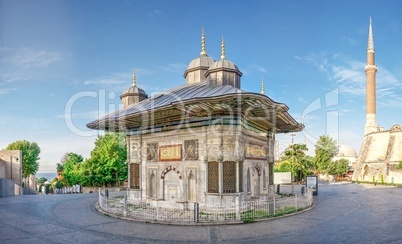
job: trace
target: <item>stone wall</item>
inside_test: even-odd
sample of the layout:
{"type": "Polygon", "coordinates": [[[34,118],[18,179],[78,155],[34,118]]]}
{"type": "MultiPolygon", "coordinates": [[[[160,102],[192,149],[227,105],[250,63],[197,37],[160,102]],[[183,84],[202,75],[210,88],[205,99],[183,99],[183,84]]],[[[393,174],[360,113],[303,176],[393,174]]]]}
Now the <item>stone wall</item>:
{"type": "Polygon", "coordinates": [[[0,181],[0,197],[4,197],[11,196],[15,195],[15,185],[13,181],[8,179],[1,178],[0,181]]]}
{"type": "Polygon", "coordinates": [[[0,174],[4,176],[4,178],[13,180],[17,185],[21,186],[22,182],[22,155],[20,150],[0,150],[0,158],[1,170],[3,170],[6,172],[0,174]]]}
{"type": "Polygon", "coordinates": [[[379,182],[383,181],[389,183],[402,183],[401,172],[393,170],[402,160],[402,131],[393,128],[390,130],[377,132],[369,134],[365,136],[353,176],[353,180],[366,181],[375,181],[379,182]]]}

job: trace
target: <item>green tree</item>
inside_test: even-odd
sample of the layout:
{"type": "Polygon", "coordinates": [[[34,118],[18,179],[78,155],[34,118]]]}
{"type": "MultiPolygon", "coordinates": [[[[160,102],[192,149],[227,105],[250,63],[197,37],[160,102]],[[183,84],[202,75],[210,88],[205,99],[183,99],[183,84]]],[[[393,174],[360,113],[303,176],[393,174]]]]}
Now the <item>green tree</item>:
{"type": "Polygon", "coordinates": [[[109,132],[102,136],[99,136],[95,142],[95,146],[91,153],[91,157],[83,163],[81,170],[83,178],[84,185],[99,186],[110,185],[120,185],[120,182],[127,179],[128,173],[126,158],[127,160],[125,133],[115,133],[109,132]]]}
{"type": "Polygon", "coordinates": [[[56,169],[58,173],[62,173],[64,171],[64,167],[62,163],[57,163],[56,165],[56,169]]]}
{"type": "Polygon", "coordinates": [[[38,182],[36,183],[42,184],[47,181],[47,178],[43,177],[39,178],[38,180],[38,177],[36,181],[38,182]]]}
{"type": "Polygon", "coordinates": [[[41,150],[40,149],[37,143],[24,140],[20,140],[12,143],[8,145],[6,149],[9,150],[21,150],[22,156],[22,175],[24,178],[34,174],[36,173],[39,167],[39,162],[38,162],[40,158],[39,155],[41,150]]]}
{"type": "Polygon", "coordinates": [[[315,149],[315,155],[312,162],[313,162],[313,167],[315,172],[318,173],[326,173],[328,172],[329,164],[331,161],[332,157],[336,154],[337,150],[336,141],[331,138],[327,135],[324,135],[319,137],[319,139],[316,144],[315,149]]]}
{"type": "Polygon", "coordinates": [[[65,161],[63,167],[63,181],[64,181],[66,185],[71,186],[77,184],[81,184],[81,179],[80,168],[82,164],[84,158],[80,155],[75,153],[68,153],[65,161]]]}
{"type": "Polygon", "coordinates": [[[336,166],[336,175],[339,176],[343,176],[348,172],[349,168],[349,164],[348,160],[344,159],[340,159],[336,161],[335,160],[336,166]]]}
{"type": "Polygon", "coordinates": [[[109,132],[102,136],[99,136],[95,142],[95,146],[91,153],[91,157],[83,162],[80,168],[81,182],[83,186],[103,186],[107,185],[109,186],[120,185],[120,182],[126,180],[128,175],[127,164],[126,159],[127,161],[126,137],[124,133],[119,133],[109,132]]]}
{"type": "Polygon", "coordinates": [[[283,160],[280,162],[275,164],[274,168],[274,172],[291,172],[292,166],[291,167],[291,163],[290,161],[286,159],[287,160],[283,160]]]}
{"type": "Polygon", "coordinates": [[[299,180],[303,179],[306,176],[312,171],[312,166],[311,157],[306,154],[308,150],[307,145],[305,144],[293,144],[290,148],[285,151],[283,159],[289,162],[290,162],[291,168],[293,163],[293,173],[296,179],[299,180]]]}

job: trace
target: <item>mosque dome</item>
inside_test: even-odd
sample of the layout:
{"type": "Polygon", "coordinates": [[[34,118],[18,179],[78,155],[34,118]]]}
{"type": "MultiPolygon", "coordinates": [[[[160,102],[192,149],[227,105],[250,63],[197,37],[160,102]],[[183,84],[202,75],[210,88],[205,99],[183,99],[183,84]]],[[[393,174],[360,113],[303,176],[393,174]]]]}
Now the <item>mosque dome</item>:
{"type": "Polygon", "coordinates": [[[356,152],[351,146],[347,145],[342,142],[343,143],[339,146],[338,153],[336,156],[341,157],[357,157],[357,153],[356,152]]]}

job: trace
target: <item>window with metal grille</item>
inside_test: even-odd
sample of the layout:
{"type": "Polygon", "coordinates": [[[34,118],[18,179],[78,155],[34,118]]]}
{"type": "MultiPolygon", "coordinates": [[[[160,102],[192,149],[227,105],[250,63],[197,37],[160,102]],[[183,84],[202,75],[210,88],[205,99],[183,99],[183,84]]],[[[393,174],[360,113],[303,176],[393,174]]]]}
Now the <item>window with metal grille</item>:
{"type": "Polygon", "coordinates": [[[130,188],[136,189],[140,189],[139,178],[139,164],[130,164],[130,188]]]}
{"type": "Polygon", "coordinates": [[[225,161],[227,162],[223,162],[223,193],[235,193],[236,191],[236,163],[231,161],[225,161]]]}
{"type": "Polygon", "coordinates": [[[212,161],[213,162],[208,162],[208,192],[211,193],[219,193],[219,166],[218,162],[212,161]]]}

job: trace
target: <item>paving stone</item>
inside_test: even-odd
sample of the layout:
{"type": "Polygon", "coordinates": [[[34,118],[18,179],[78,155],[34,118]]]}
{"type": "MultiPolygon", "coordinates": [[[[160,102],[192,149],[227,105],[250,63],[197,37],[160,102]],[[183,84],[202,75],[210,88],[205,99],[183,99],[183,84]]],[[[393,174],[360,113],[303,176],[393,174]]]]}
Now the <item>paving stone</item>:
{"type": "MultiPolygon", "coordinates": [[[[402,188],[346,183],[341,182],[329,183],[324,183],[319,184],[319,192],[315,199],[316,207],[306,212],[286,217],[261,221],[249,224],[210,226],[178,226],[137,222],[116,219],[105,216],[95,211],[93,207],[97,199],[97,194],[40,195],[32,196],[21,196],[0,198],[0,243],[98,243],[102,242],[119,243],[262,243],[400,243],[402,239],[402,233],[400,227],[402,216],[402,188]]],[[[289,191],[289,186],[282,186],[281,191],[289,191]]]]}

